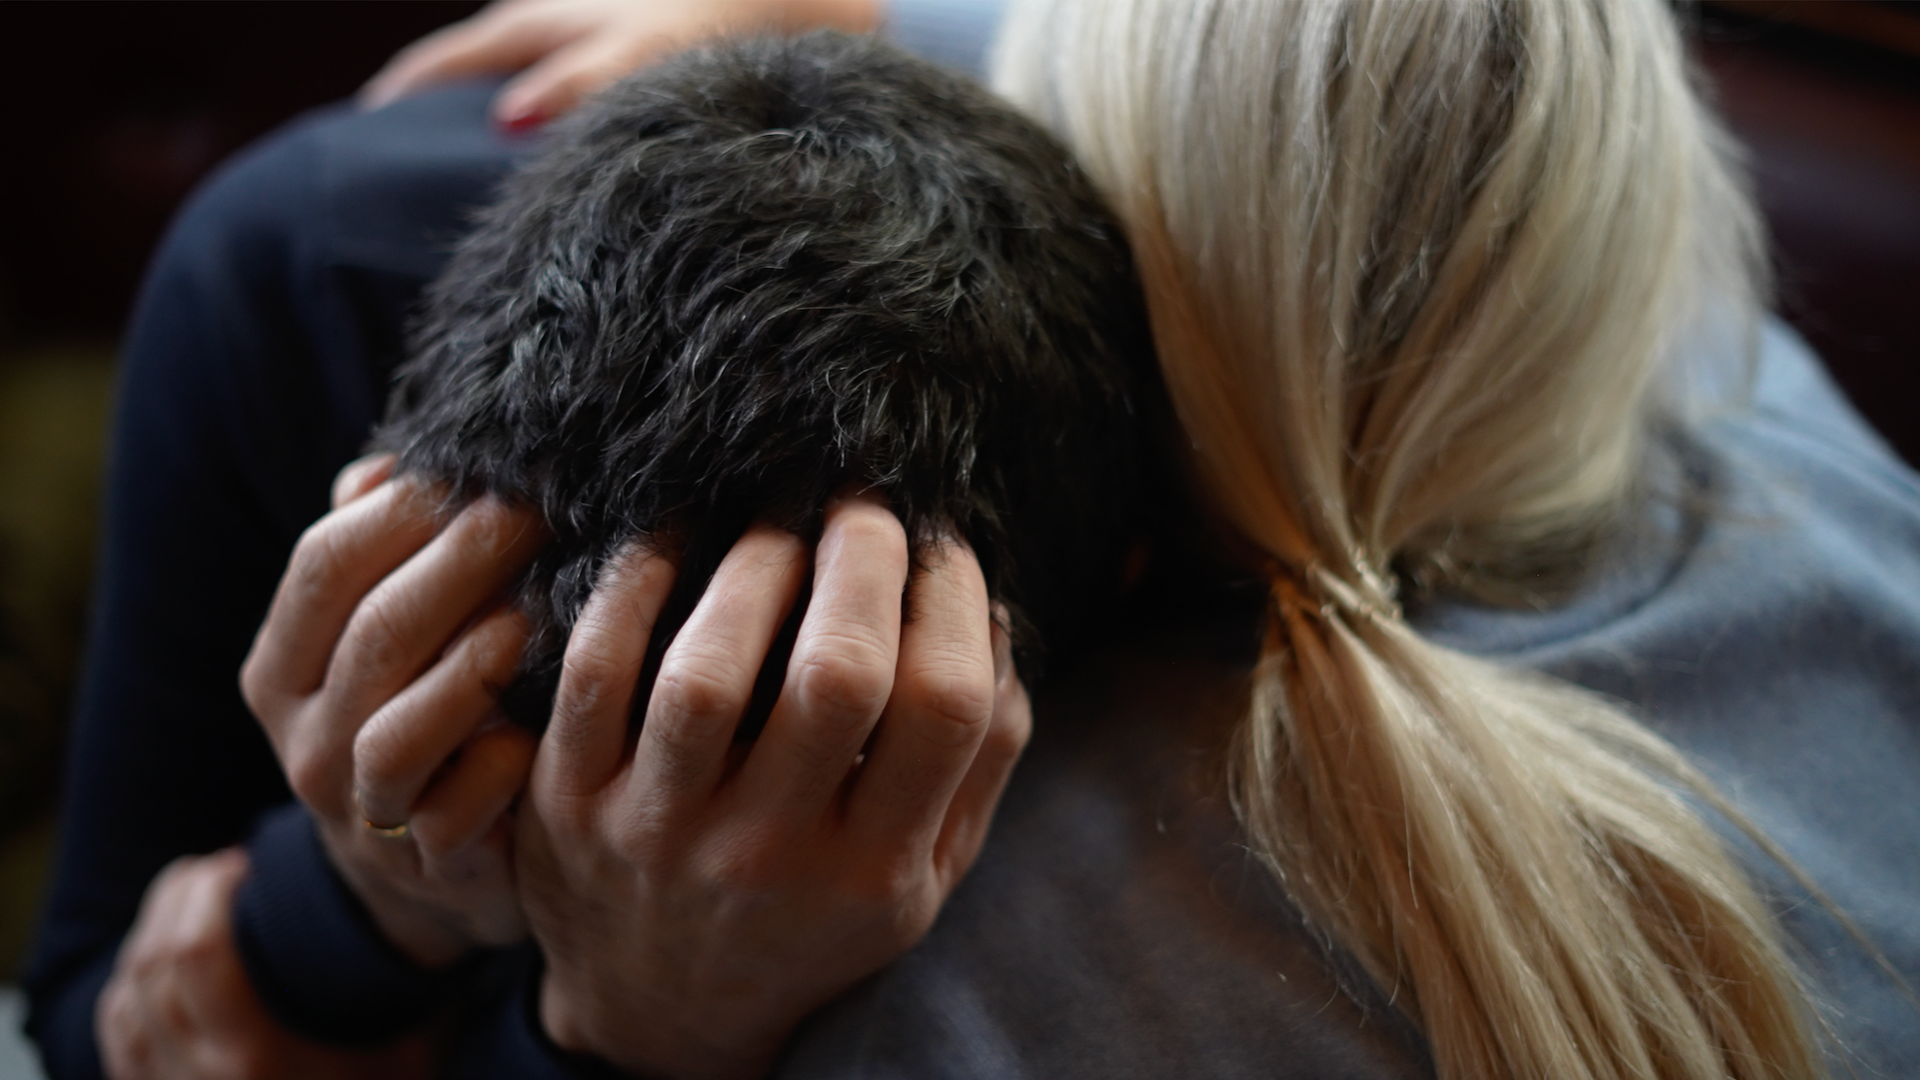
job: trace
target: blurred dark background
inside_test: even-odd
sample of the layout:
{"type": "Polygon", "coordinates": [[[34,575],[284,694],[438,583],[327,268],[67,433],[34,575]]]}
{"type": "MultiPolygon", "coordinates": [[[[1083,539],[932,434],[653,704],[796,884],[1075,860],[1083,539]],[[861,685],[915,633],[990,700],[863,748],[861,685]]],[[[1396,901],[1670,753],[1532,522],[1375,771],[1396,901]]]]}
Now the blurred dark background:
{"type": "Polygon", "coordinates": [[[334,2],[222,3],[11,3],[0,6],[0,41],[9,42],[0,89],[15,105],[12,165],[0,174],[0,238],[0,323],[17,342],[116,335],[146,260],[174,208],[200,178],[232,151],[307,109],[347,97],[395,51],[422,34],[474,12],[481,4],[456,0],[334,2]]]}
{"type": "Polygon", "coordinates": [[[1851,400],[1911,464],[1920,465],[1920,3],[1745,1],[1706,4],[1693,9],[1695,54],[1717,91],[1717,103],[1733,131],[1747,147],[1759,200],[1772,236],[1780,310],[1820,352],[1851,400]]]}
{"type": "MultiPolygon", "coordinates": [[[[224,156],[306,109],[347,97],[398,47],[479,7],[464,0],[329,3],[0,3],[0,99],[15,103],[10,157],[0,175],[0,412],[0,981],[10,976],[21,949],[50,837],[59,748],[81,636],[114,350],[144,264],[177,204],[224,156]]],[[[1749,146],[1761,204],[1773,233],[1782,311],[1815,344],[1853,400],[1910,462],[1920,463],[1920,69],[1920,5],[1862,0],[1793,3],[1736,0],[1685,7],[1697,56],[1735,133],[1749,146]]]]}

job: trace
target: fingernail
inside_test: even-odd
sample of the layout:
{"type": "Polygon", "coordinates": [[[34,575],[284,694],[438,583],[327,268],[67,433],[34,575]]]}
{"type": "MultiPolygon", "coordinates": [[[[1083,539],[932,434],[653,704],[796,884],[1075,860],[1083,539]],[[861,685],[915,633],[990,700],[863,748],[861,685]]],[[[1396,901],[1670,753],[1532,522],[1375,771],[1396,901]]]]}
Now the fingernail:
{"type": "Polygon", "coordinates": [[[503,111],[499,118],[500,126],[508,132],[516,135],[527,134],[541,127],[548,118],[541,110],[534,106],[520,105],[503,111]]]}

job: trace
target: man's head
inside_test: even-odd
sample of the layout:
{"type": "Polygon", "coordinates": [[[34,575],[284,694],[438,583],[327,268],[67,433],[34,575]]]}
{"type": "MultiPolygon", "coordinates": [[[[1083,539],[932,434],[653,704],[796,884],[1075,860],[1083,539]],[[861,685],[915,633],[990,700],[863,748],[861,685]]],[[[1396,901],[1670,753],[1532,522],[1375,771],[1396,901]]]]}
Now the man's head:
{"type": "Polygon", "coordinates": [[[825,34],[727,44],[688,53],[619,84],[559,127],[546,151],[513,177],[434,287],[376,445],[400,453],[402,468],[448,482],[461,499],[488,492],[539,508],[556,537],[523,581],[520,598],[534,629],[523,671],[523,707],[550,696],[567,633],[608,556],[636,539],[675,556],[681,577],[656,634],[656,655],[730,545],[756,517],[810,533],[832,491],[853,483],[884,493],[917,546],[950,529],[973,544],[992,594],[1013,612],[1016,650],[1030,666],[1040,639],[1067,645],[1117,592],[1122,563],[1149,509],[1148,426],[1160,407],[1144,311],[1122,236],[1066,153],[1038,128],[973,84],[870,40],[825,34]]]}

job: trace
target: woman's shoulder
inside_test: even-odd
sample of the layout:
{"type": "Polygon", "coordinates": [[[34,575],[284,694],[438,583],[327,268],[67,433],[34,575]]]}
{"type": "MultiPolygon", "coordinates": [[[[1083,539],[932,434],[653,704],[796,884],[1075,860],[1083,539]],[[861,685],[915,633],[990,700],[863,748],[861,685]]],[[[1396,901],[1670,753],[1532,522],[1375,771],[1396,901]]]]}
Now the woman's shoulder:
{"type": "MultiPolygon", "coordinates": [[[[1759,329],[1743,392],[1731,402],[1697,409],[1658,440],[1652,497],[1610,558],[1570,603],[1550,611],[1511,613],[1443,603],[1421,614],[1423,628],[1448,645],[1534,667],[1613,697],[1690,755],[1763,833],[1777,842],[1911,982],[1920,977],[1920,479],[1860,418],[1801,339],[1772,320],[1759,329]]],[[[1749,849],[1749,863],[1781,904],[1780,916],[1807,956],[1817,994],[1832,1003],[1847,1048],[1893,1075],[1920,1065],[1920,1033],[1912,1006],[1852,937],[1777,866],[1749,849]]]]}
{"type": "MultiPolygon", "coordinates": [[[[1860,602],[1876,618],[1920,629],[1920,477],[1861,419],[1802,340],[1784,323],[1768,318],[1750,334],[1704,334],[1678,367],[1673,400],[1649,445],[1639,501],[1573,593],[1529,609],[1496,609],[1442,598],[1416,607],[1414,618],[1422,631],[1451,647],[1549,669],[1566,667],[1570,657],[1596,649],[1635,653],[1686,638],[1720,642],[1744,612],[1792,607],[1810,600],[1860,602]]],[[[1741,638],[1743,652],[1752,657],[1755,642],[1741,638]]]]}

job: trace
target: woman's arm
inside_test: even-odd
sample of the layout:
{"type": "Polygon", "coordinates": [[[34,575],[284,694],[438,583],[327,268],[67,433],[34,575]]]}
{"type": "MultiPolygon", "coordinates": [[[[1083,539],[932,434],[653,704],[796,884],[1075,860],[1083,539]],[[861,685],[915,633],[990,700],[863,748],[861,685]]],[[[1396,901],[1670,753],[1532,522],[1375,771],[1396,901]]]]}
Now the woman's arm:
{"type": "Polygon", "coordinates": [[[248,871],[247,856],[237,848],[202,857],[184,857],[169,864],[149,888],[134,925],[120,949],[96,1015],[105,1070],[117,1080],[176,1080],[187,1077],[222,1080],[422,1080],[434,1074],[432,1047],[424,1034],[374,1049],[350,1050],[324,1045],[287,1031],[266,1014],[243,968],[235,942],[231,913],[233,894],[248,871]]]}
{"type": "Polygon", "coordinates": [[[396,55],[362,90],[361,103],[374,109],[431,85],[463,77],[513,75],[493,101],[495,121],[512,130],[528,130],[570,110],[579,101],[645,63],[712,34],[729,30],[769,28],[793,31],[825,26],[858,33],[875,29],[880,19],[882,0],[500,0],[474,16],[422,38],[396,55]]]}
{"type": "Polygon", "coordinates": [[[236,675],[296,538],[326,508],[333,475],[358,452],[384,395],[385,374],[399,353],[402,319],[422,283],[437,271],[447,241],[511,161],[512,149],[485,122],[486,88],[467,88],[418,98],[373,116],[335,110],[300,123],[228,165],[183,211],[155,260],[125,345],[89,656],[70,746],[61,849],[28,979],[33,1008],[28,1026],[54,1076],[99,1076],[94,1034],[95,1001],[148,886],[162,867],[181,855],[209,852],[244,840],[260,813],[289,799],[269,745],[239,696],[236,675]]]}
{"type": "Polygon", "coordinates": [[[986,52],[1005,0],[500,0],[478,14],[419,40],[395,56],[361,91],[362,106],[375,109],[433,85],[460,78],[513,75],[493,99],[492,116],[509,130],[527,131],[570,110],[578,102],[641,65],[719,30],[765,28],[792,31],[823,27],[858,33],[884,28],[898,44],[927,58],[984,78],[986,52]]]}

